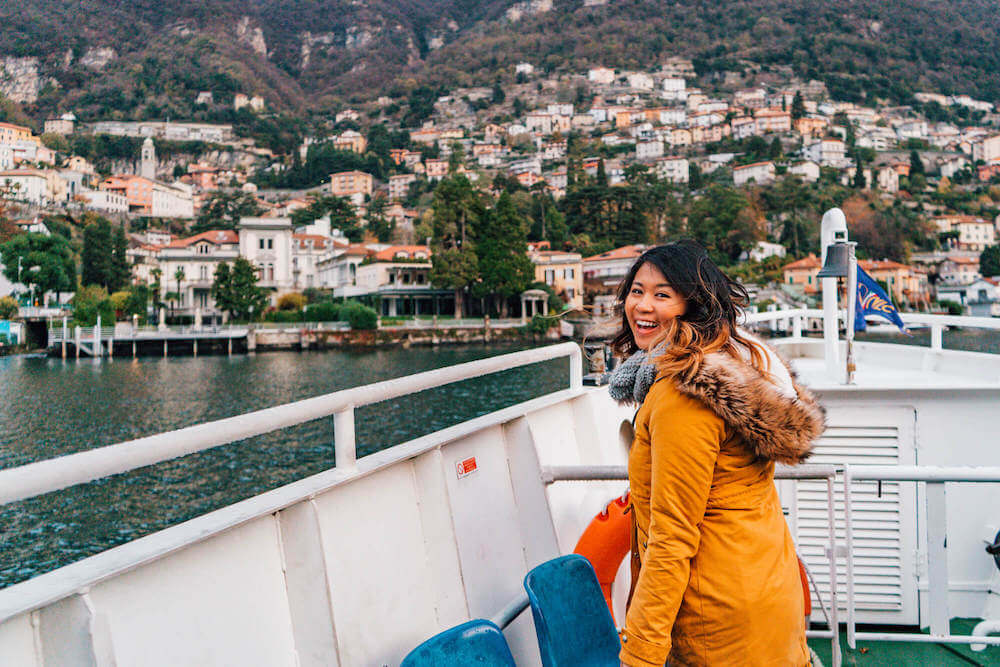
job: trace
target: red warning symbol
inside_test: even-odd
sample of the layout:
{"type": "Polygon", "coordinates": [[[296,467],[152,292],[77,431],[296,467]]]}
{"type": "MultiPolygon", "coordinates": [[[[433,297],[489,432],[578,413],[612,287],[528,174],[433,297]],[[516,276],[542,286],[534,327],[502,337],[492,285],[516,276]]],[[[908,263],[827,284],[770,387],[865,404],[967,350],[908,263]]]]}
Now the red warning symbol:
{"type": "Polygon", "coordinates": [[[458,478],[462,478],[471,474],[477,470],[477,464],[475,456],[456,463],[458,478]]]}

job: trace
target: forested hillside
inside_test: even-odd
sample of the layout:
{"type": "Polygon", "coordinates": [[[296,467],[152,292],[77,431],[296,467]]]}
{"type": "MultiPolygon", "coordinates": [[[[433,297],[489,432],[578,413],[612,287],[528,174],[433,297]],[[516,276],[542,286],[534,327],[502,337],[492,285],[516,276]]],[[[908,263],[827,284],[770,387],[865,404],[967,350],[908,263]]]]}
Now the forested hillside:
{"type": "Polygon", "coordinates": [[[791,67],[801,79],[823,79],[834,97],[851,100],[881,98],[905,103],[914,91],[929,90],[1000,102],[1000,5],[992,0],[883,2],[876,0],[830,0],[821,3],[779,0],[610,0],[603,6],[584,7],[583,0],[298,0],[207,0],[202,2],[89,0],[24,0],[0,4],[0,86],[33,118],[70,108],[83,118],[195,118],[224,121],[234,93],[261,94],[271,109],[302,116],[390,93],[402,95],[419,83],[450,88],[513,78],[512,64],[525,60],[548,72],[579,72],[593,65],[648,69],[669,56],[690,56],[706,88],[722,82],[727,71],[731,85],[755,63],[765,68],[791,67]],[[200,91],[213,91],[213,105],[194,105],[200,91]]]}

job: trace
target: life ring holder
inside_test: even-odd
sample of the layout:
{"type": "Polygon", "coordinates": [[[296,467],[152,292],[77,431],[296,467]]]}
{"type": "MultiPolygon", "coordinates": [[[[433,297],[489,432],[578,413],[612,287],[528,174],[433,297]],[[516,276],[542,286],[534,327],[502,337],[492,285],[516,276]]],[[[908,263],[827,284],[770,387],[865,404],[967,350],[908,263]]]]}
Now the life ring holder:
{"type": "Polygon", "coordinates": [[[614,616],[612,597],[612,586],[622,563],[631,551],[631,524],[629,491],[627,489],[623,495],[612,500],[593,518],[581,535],[572,553],[581,555],[589,560],[594,569],[610,612],[614,616]]]}

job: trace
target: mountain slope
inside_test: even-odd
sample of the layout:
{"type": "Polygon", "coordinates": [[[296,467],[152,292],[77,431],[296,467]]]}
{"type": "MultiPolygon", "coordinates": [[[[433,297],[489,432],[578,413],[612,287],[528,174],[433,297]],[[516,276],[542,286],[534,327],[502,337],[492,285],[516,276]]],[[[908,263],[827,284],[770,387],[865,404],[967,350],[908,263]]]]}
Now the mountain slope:
{"type": "Polygon", "coordinates": [[[82,118],[179,118],[226,120],[234,93],[262,94],[270,108],[299,116],[377,97],[393,87],[399,92],[421,83],[450,88],[512,79],[512,64],[525,60],[549,72],[579,72],[596,65],[650,70],[672,55],[692,57],[705,86],[722,79],[721,72],[748,71],[747,60],[768,67],[789,66],[803,79],[822,78],[836,98],[859,100],[877,98],[905,102],[914,91],[932,90],[1000,101],[1000,5],[994,0],[884,2],[873,0],[829,0],[823,3],[787,0],[610,0],[600,6],[584,6],[584,0],[211,0],[195,3],[172,0],[26,0],[0,4],[0,89],[36,118],[70,108],[82,118]],[[199,91],[213,91],[216,104],[201,108],[193,102],[199,91]]]}

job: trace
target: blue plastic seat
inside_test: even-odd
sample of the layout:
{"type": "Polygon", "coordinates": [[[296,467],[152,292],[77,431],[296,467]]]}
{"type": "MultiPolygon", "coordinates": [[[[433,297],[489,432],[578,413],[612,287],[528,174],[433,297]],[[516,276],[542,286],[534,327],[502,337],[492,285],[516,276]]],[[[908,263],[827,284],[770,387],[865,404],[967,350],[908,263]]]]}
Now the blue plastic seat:
{"type": "Polygon", "coordinates": [[[534,568],[527,574],[524,583],[531,606],[543,667],[619,666],[620,640],[593,568],[585,557],[573,554],[553,559],[534,568]]]}
{"type": "Polygon", "coordinates": [[[513,656],[499,627],[490,621],[483,619],[476,619],[457,626],[438,634],[419,645],[404,658],[400,667],[459,667],[464,666],[515,667],[513,656]]]}

